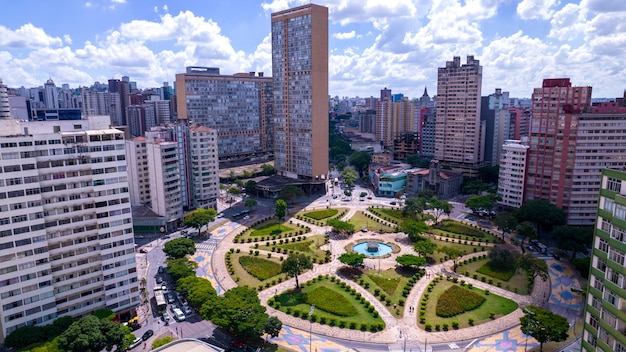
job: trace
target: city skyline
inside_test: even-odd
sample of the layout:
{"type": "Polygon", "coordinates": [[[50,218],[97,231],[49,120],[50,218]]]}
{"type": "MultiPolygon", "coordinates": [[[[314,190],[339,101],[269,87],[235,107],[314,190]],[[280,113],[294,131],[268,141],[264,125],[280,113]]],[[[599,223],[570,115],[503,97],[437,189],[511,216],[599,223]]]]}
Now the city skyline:
{"type": "MultiPolygon", "coordinates": [[[[474,55],[484,68],[483,91],[490,92],[497,88],[511,92],[512,97],[528,98],[544,78],[568,77],[579,84],[594,86],[594,98],[618,97],[626,86],[626,75],[619,59],[626,50],[626,30],[612,24],[626,19],[626,4],[593,0],[567,1],[465,1],[455,0],[367,2],[325,0],[314,3],[329,7],[329,93],[333,96],[375,96],[384,86],[410,97],[420,97],[425,85],[432,92],[436,91],[436,70],[452,56],[474,55]]],[[[220,67],[222,74],[253,71],[271,73],[270,13],[309,2],[296,0],[232,4],[218,1],[207,6],[190,3],[148,3],[126,0],[99,0],[95,1],[69,1],[63,4],[42,2],[13,3],[0,16],[0,76],[9,87],[41,86],[51,77],[59,87],[65,82],[74,88],[128,75],[141,88],[161,86],[163,81],[173,82],[175,75],[191,65],[220,67]]]]}

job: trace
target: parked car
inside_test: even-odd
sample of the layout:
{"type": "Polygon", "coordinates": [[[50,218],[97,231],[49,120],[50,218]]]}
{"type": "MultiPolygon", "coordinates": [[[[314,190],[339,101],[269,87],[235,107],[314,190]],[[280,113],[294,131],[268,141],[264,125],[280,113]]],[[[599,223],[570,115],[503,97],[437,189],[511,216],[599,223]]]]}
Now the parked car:
{"type": "Polygon", "coordinates": [[[167,299],[168,303],[174,303],[176,300],[176,298],[174,294],[170,292],[170,293],[167,294],[167,299]]]}
{"type": "Polygon", "coordinates": [[[160,275],[161,274],[165,272],[165,270],[163,266],[159,266],[157,271],[160,275]]]}
{"type": "Polygon", "coordinates": [[[150,337],[154,335],[154,334],[153,330],[148,330],[142,335],[141,339],[144,341],[145,341],[150,338],[150,337]]]}
{"type": "Polygon", "coordinates": [[[175,308],[173,309],[173,313],[174,319],[175,319],[180,322],[180,321],[184,321],[185,319],[186,318],[184,313],[179,308],[175,308]]]}
{"type": "Polygon", "coordinates": [[[391,201],[390,204],[391,205],[395,205],[398,204],[394,201],[391,201]]]}
{"type": "Polygon", "coordinates": [[[238,340],[234,339],[230,341],[231,346],[235,347],[236,348],[240,348],[238,349],[244,348],[245,344],[238,340]]]}
{"type": "Polygon", "coordinates": [[[168,322],[170,321],[170,317],[168,313],[166,312],[165,311],[162,315],[162,320],[167,323],[168,322]]]}
{"type": "Polygon", "coordinates": [[[193,312],[192,308],[188,305],[183,305],[183,310],[186,315],[190,315],[194,313],[193,312]]]}
{"type": "Polygon", "coordinates": [[[166,295],[169,293],[170,293],[170,292],[169,288],[165,285],[163,285],[161,289],[162,289],[163,294],[166,295]]]}
{"type": "Polygon", "coordinates": [[[143,341],[142,338],[136,338],[133,342],[128,348],[128,350],[138,347],[143,341]]]}
{"type": "Polygon", "coordinates": [[[157,284],[161,284],[163,281],[162,277],[160,276],[156,276],[156,282],[157,284]]]}

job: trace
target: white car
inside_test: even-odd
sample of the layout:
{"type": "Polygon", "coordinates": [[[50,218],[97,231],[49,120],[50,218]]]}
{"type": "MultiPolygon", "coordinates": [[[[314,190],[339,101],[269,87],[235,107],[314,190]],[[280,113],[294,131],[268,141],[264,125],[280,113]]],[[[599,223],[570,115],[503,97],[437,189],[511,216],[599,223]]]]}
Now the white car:
{"type": "Polygon", "coordinates": [[[180,321],[184,321],[186,317],[184,313],[178,308],[174,308],[173,310],[172,308],[173,315],[176,320],[180,322],[180,321]]]}
{"type": "Polygon", "coordinates": [[[193,311],[189,305],[183,305],[183,310],[186,315],[190,315],[193,314],[193,311]]]}

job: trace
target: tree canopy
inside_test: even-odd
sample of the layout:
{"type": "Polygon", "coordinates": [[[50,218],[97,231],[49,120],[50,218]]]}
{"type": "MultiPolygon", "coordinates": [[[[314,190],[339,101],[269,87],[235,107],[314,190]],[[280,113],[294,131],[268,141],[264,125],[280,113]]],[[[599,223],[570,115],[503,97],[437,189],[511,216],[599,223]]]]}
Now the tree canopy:
{"type": "Polygon", "coordinates": [[[304,196],[305,194],[303,190],[296,186],[292,185],[284,185],[286,186],[282,187],[279,196],[279,198],[284,200],[287,202],[293,202],[294,200],[304,196]]]}
{"type": "Polygon", "coordinates": [[[573,261],[576,257],[576,254],[587,250],[592,247],[594,227],[586,226],[574,226],[562,225],[554,228],[552,235],[556,242],[557,248],[566,251],[572,251],[571,257],[573,261]]]}
{"type": "Polygon", "coordinates": [[[360,253],[352,252],[346,252],[339,256],[339,261],[345,264],[350,266],[355,267],[362,265],[365,258],[365,255],[360,253]]]}
{"type": "Polygon", "coordinates": [[[198,209],[194,211],[190,214],[184,217],[183,222],[185,226],[196,228],[199,235],[201,231],[201,228],[214,220],[217,213],[215,209],[210,208],[208,209],[198,209]]]}
{"type": "Polygon", "coordinates": [[[524,221],[516,226],[516,230],[515,230],[518,236],[522,237],[522,240],[520,244],[520,245],[524,254],[525,250],[523,246],[526,239],[536,239],[537,237],[537,232],[536,228],[532,223],[528,221],[524,221]]]}
{"type": "Polygon", "coordinates": [[[499,271],[511,271],[515,269],[517,257],[515,253],[513,253],[507,249],[498,247],[493,247],[488,254],[489,260],[490,258],[489,265],[492,270],[499,271]]]}
{"type": "Polygon", "coordinates": [[[568,337],[569,324],[566,318],[547,310],[532,305],[526,307],[524,310],[525,315],[520,318],[521,329],[523,333],[536,339],[540,344],[540,351],[543,351],[543,344],[550,341],[558,342],[565,341],[568,337]]]}
{"type": "Polygon", "coordinates": [[[414,155],[408,155],[405,159],[405,163],[407,163],[414,167],[423,168],[429,168],[431,160],[430,158],[422,157],[417,154],[412,154],[414,155]]]}
{"type": "Polygon", "coordinates": [[[69,326],[67,330],[60,335],[57,340],[59,348],[64,351],[73,352],[98,352],[104,349],[111,351],[115,346],[117,350],[124,350],[129,344],[125,336],[130,332],[128,328],[123,327],[119,324],[108,319],[100,319],[93,315],[87,315],[69,326]]]}
{"type": "Polygon", "coordinates": [[[256,193],[256,190],[257,182],[253,180],[249,180],[245,183],[244,187],[246,192],[250,194],[252,194],[256,193]]]}
{"type": "Polygon", "coordinates": [[[246,199],[245,203],[244,203],[246,207],[252,208],[253,207],[257,205],[259,203],[254,199],[246,199]]]}
{"type": "Polygon", "coordinates": [[[423,257],[413,255],[409,254],[403,254],[405,255],[398,256],[396,259],[397,263],[403,266],[412,267],[417,267],[422,266],[426,264],[426,259],[423,257]]]}
{"type": "Polygon", "coordinates": [[[298,275],[305,271],[313,268],[313,265],[310,259],[305,255],[301,253],[294,254],[290,254],[287,259],[284,260],[281,266],[281,271],[286,274],[290,277],[294,277],[296,282],[296,288],[300,288],[299,287],[298,275]]]}
{"type": "Polygon", "coordinates": [[[567,217],[565,211],[544,200],[529,200],[523,204],[520,208],[515,211],[515,215],[520,223],[526,221],[528,221],[534,224],[540,229],[547,232],[551,232],[554,226],[565,225],[567,217]]]}
{"type": "Polygon", "coordinates": [[[355,228],[354,224],[347,222],[342,221],[338,219],[333,218],[328,220],[327,221],[327,225],[331,226],[332,227],[332,231],[339,234],[350,235],[354,233],[355,232],[355,228]]]}
{"type": "Polygon", "coordinates": [[[473,211],[486,210],[492,210],[493,207],[497,199],[497,195],[493,194],[488,194],[486,195],[478,195],[467,198],[466,203],[465,201],[465,206],[473,211]]]}
{"type": "Polygon", "coordinates": [[[168,273],[175,283],[182,278],[191,276],[195,276],[195,270],[198,265],[195,261],[188,260],[187,258],[178,258],[174,259],[169,259],[166,261],[168,268],[168,273]]]}
{"type": "Polygon", "coordinates": [[[216,291],[208,280],[204,278],[193,276],[188,276],[179,279],[177,282],[177,290],[183,292],[187,292],[187,299],[190,305],[199,310],[205,302],[210,301],[213,297],[217,295],[216,291]]]}
{"type": "Polygon", "coordinates": [[[427,199],[422,197],[410,197],[405,200],[403,211],[403,217],[409,217],[412,219],[416,219],[418,214],[420,216],[427,207],[427,199]]]}
{"type": "Polygon", "coordinates": [[[261,165],[261,175],[265,176],[269,176],[274,174],[275,173],[275,169],[274,166],[268,164],[265,164],[261,165]]]}
{"type": "Polygon", "coordinates": [[[429,200],[428,205],[429,209],[431,209],[435,218],[435,223],[438,223],[440,219],[444,214],[449,215],[454,207],[448,202],[434,197],[429,200]]]}
{"type": "Polygon", "coordinates": [[[264,332],[273,338],[277,337],[279,334],[282,328],[282,323],[279,318],[275,317],[276,316],[271,316],[266,322],[264,328],[264,332]]]}
{"type": "Polygon", "coordinates": [[[514,231],[518,224],[517,218],[510,212],[505,212],[498,214],[494,220],[494,223],[499,230],[502,231],[503,235],[510,232],[514,231]]]}
{"type": "Polygon", "coordinates": [[[519,255],[516,262],[516,268],[524,270],[532,276],[533,281],[538,275],[545,282],[548,278],[548,270],[547,263],[542,259],[536,258],[530,253],[519,255]]]}
{"type": "Polygon", "coordinates": [[[341,176],[346,184],[350,187],[352,187],[357,179],[358,177],[356,172],[353,168],[349,167],[345,167],[341,173],[341,176]]]}
{"type": "Polygon", "coordinates": [[[441,247],[437,247],[437,251],[440,252],[444,253],[449,259],[453,260],[454,265],[453,267],[453,271],[456,272],[458,259],[464,254],[461,250],[454,247],[446,246],[439,246],[441,247]]]}
{"type": "Polygon", "coordinates": [[[401,226],[402,232],[406,233],[412,241],[418,241],[422,240],[421,234],[427,231],[430,228],[422,221],[418,221],[409,219],[404,221],[401,226]]]}
{"type": "Polygon", "coordinates": [[[368,168],[371,162],[371,156],[369,152],[363,151],[359,151],[351,154],[349,158],[349,163],[356,168],[360,176],[364,175],[365,172],[368,168]]]}
{"type": "Polygon", "coordinates": [[[287,204],[283,199],[278,199],[275,204],[275,215],[278,219],[282,221],[285,217],[286,216],[287,204]]]}
{"type": "Polygon", "coordinates": [[[170,258],[176,259],[185,257],[186,255],[190,255],[194,254],[196,250],[194,241],[190,239],[186,238],[175,238],[165,243],[163,248],[163,252],[170,258]]]}
{"type": "Polygon", "coordinates": [[[256,290],[245,286],[233,288],[225,292],[224,297],[216,296],[213,297],[202,306],[200,313],[203,318],[211,321],[216,325],[240,337],[252,338],[259,337],[263,334],[266,323],[269,317],[264,306],[261,305],[256,290]]]}
{"type": "Polygon", "coordinates": [[[426,256],[434,253],[437,247],[437,245],[431,241],[427,239],[423,239],[414,243],[414,248],[417,253],[421,256],[426,257],[426,256]]]}

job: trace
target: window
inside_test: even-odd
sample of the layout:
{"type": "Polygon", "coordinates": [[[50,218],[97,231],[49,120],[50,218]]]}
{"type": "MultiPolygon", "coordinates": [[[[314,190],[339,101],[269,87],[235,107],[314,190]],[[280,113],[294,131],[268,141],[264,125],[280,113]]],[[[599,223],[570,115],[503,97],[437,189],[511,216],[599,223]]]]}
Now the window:
{"type": "Polygon", "coordinates": [[[615,209],[614,216],[620,219],[625,220],[626,220],[626,207],[618,204],[618,205],[615,206],[615,209]]]}
{"type": "Polygon", "coordinates": [[[601,238],[598,238],[598,249],[605,253],[608,253],[609,247],[608,241],[605,240],[601,238]]]}
{"type": "Polygon", "coordinates": [[[601,280],[594,276],[594,282],[593,287],[600,291],[601,292],[603,292],[604,288],[604,286],[601,280]]]}
{"type": "Polygon", "coordinates": [[[626,231],[623,229],[617,227],[613,227],[610,233],[612,238],[622,242],[626,242],[626,231]]]}
{"type": "Polygon", "coordinates": [[[605,288],[605,289],[603,297],[604,300],[614,306],[620,308],[618,307],[619,303],[619,300],[617,296],[610,290],[605,288]]]}
{"type": "Polygon", "coordinates": [[[619,193],[620,193],[621,189],[621,181],[610,177],[608,177],[607,182],[607,189],[614,192],[619,193]]]}
{"type": "Polygon", "coordinates": [[[601,271],[604,272],[606,271],[606,263],[602,259],[595,257],[596,261],[596,265],[595,267],[601,271]]]}
{"type": "Polygon", "coordinates": [[[590,325],[597,330],[598,328],[598,321],[593,315],[589,315],[589,325],[590,325]]]}
{"type": "Polygon", "coordinates": [[[617,317],[611,313],[605,310],[604,309],[601,313],[601,319],[612,327],[615,328],[616,328],[617,321],[617,317]]]}
{"type": "Polygon", "coordinates": [[[623,252],[619,250],[614,248],[610,248],[609,251],[609,259],[623,266],[624,264],[624,254],[623,252]]]}
{"type": "Polygon", "coordinates": [[[613,212],[615,205],[614,201],[612,199],[608,198],[604,198],[604,205],[603,209],[611,213],[613,213],[613,212]]]}

